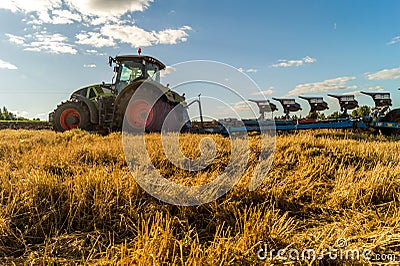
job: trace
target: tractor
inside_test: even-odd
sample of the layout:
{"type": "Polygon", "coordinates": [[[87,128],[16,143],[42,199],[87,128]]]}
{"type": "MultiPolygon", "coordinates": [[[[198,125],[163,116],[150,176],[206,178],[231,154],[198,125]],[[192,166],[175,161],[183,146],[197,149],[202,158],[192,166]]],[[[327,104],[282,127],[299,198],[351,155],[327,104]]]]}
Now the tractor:
{"type": "Polygon", "coordinates": [[[166,68],[164,64],[152,56],[142,56],[139,48],[139,55],[125,55],[108,58],[110,67],[114,66],[114,76],[111,83],[95,84],[81,88],[72,93],[70,99],[58,105],[54,112],[49,114],[49,119],[53,124],[55,130],[62,132],[77,128],[84,130],[100,132],[121,131],[124,121],[128,123],[129,127],[135,130],[143,130],[147,132],[160,132],[163,126],[164,121],[171,110],[174,110],[175,125],[180,125],[180,131],[189,129],[191,125],[188,118],[187,107],[184,96],[173,91],[160,83],[160,71],[166,68]]]}

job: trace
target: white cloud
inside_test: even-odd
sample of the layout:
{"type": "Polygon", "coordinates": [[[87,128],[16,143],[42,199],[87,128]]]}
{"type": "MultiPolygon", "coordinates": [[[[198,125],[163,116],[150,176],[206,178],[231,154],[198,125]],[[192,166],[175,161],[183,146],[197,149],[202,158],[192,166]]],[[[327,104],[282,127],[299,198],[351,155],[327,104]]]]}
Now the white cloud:
{"type": "Polygon", "coordinates": [[[392,39],[391,41],[386,44],[391,45],[398,43],[399,41],[400,43],[400,36],[397,36],[393,38],[392,39]]]}
{"type": "Polygon", "coordinates": [[[67,10],[53,10],[52,13],[53,15],[52,20],[52,24],[71,24],[75,22],[81,22],[82,20],[82,19],[81,15],[72,13],[71,11],[67,10]]]}
{"type": "MultiPolygon", "coordinates": [[[[116,1],[106,0],[3,0],[0,3],[0,9],[5,9],[15,12],[25,13],[26,15],[22,21],[32,26],[24,30],[28,32],[31,31],[35,36],[40,29],[45,29],[42,24],[73,24],[79,22],[80,25],[87,28],[76,35],[76,44],[87,45],[94,47],[106,47],[117,46],[117,43],[126,43],[133,47],[158,45],[159,44],[176,44],[182,42],[186,42],[189,35],[188,31],[193,30],[188,26],[184,26],[177,28],[169,28],[157,31],[153,30],[146,30],[135,25],[132,16],[132,12],[141,12],[149,7],[153,0],[120,0],[116,1]],[[126,15],[129,20],[124,20],[122,15],[126,15]],[[99,26],[97,29],[93,30],[93,26],[99,26]]],[[[58,42],[48,39],[40,41],[28,40],[27,36],[17,36],[10,34],[8,36],[10,42],[23,46],[29,51],[43,51],[53,53],[65,53],[76,54],[77,50],[65,40],[58,42]],[[38,44],[42,41],[43,47],[38,44]]]]}
{"type": "Polygon", "coordinates": [[[20,36],[18,36],[11,34],[4,34],[8,37],[9,41],[9,42],[19,45],[24,45],[25,41],[25,38],[20,36]]]}
{"type": "Polygon", "coordinates": [[[272,67],[288,67],[297,66],[295,67],[301,66],[306,63],[308,64],[316,62],[316,59],[308,56],[307,56],[302,59],[298,60],[288,60],[284,59],[278,60],[278,63],[272,65],[272,67]]]}
{"type": "Polygon", "coordinates": [[[373,87],[367,88],[367,90],[372,91],[378,92],[385,91],[385,87],[381,86],[377,86],[373,87]]]}
{"type": "Polygon", "coordinates": [[[371,80],[389,80],[400,79],[400,68],[394,68],[392,69],[384,69],[375,73],[369,74],[371,73],[366,73],[368,79],[371,80]]]}
{"type": "Polygon", "coordinates": [[[253,95],[270,95],[274,93],[275,91],[273,89],[269,89],[267,90],[266,90],[258,92],[253,93],[253,95]]]}
{"type": "Polygon", "coordinates": [[[76,54],[77,52],[73,45],[68,43],[68,38],[58,33],[54,34],[50,34],[44,31],[32,35],[28,34],[23,37],[10,34],[6,34],[10,42],[23,46],[25,51],[44,52],[54,54],[76,54]]]}
{"type": "Polygon", "coordinates": [[[303,57],[303,61],[306,63],[312,63],[316,62],[316,59],[314,58],[312,58],[308,56],[307,55],[304,59],[303,57]]]}
{"type": "Polygon", "coordinates": [[[248,69],[244,69],[240,67],[240,68],[237,69],[241,72],[251,73],[255,73],[259,70],[255,69],[251,69],[253,68],[248,69]]]}
{"type": "Polygon", "coordinates": [[[29,117],[29,113],[28,111],[24,111],[10,110],[10,112],[14,114],[18,117],[22,117],[26,118],[29,117]]]}
{"type": "Polygon", "coordinates": [[[331,79],[320,82],[301,84],[297,85],[293,90],[289,91],[288,96],[299,95],[307,93],[316,92],[322,92],[338,90],[351,89],[355,89],[358,87],[354,85],[352,86],[347,86],[346,83],[348,82],[357,79],[354,77],[339,77],[337,78],[331,79]]]}
{"type": "Polygon", "coordinates": [[[186,42],[187,40],[188,33],[186,32],[192,30],[192,28],[188,26],[184,26],[178,29],[168,29],[157,32],[153,32],[158,40],[158,43],[163,44],[176,44],[180,42],[186,42]]]}
{"type": "Polygon", "coordinates": [[[87,49],[85,52],[88,54],[94,55],[98,55],[101,56],[105,55],[105,54],[98,51],[94,49],[87,49]]]}
{"type": "Polygon", "coordinates": [[[151,32],[146,31],[136,26],[116,25],[106,25],[100,29],[103,36],[107,36],[107,37],[121,41],[121,42],[130,44],[134,47],[145,46],[149,46],[157,42],[157,37],[151,32]]]}
{"type": "MultiPolygon", "coordinates": [[[[25,13],[36,12],[41,13],[62,8],[64,3],[69,8],[87,16],[118,17],[128,12],[143,11],[150,6],[150,4],[154,0],[119,0],[117,1],[107,0],[39,0],[2,0],[0,3],[0,9],[6,9],[15,12],[21,12],[25,13]]],[[[70,17],[68,18],[72,19],[74,18],[70,17]]]]}
{"type": "Polygon", "coordinates": [[[51,10],[62,7],[62,1],[60,0],[4,0],[0,2],[0,9],[7,9],[13,12],[22,12],[26,13],[33,12],[48,12],[46,11],[51,10]]]}
{"type": "Polygon", "coordinates": [[[143,47],[161,44],[175,44],[187,41],[188,32],[192,28],[188,26],[184,26],[178,29],[167,29],[160,31],[147,31],[134,25],[106,24],[101,27],[99,32],[89,32],[83,31],[76,35],[76,43],[79,44],[89,45],[96,48],[116,46],[117,42],[128,44],[133,47],[143,47]]]}
{"type": "Polygon", "coordinates": [[[8,62],[4,61],[0,59],[0,69],[5,69],[14,70],[18,69],[17,66],[14,65],[8,62]]]}
{"type": "Polygon", "coordinates": [[[364,96],[364,94],[363,94],[359,91],[351,91],[349,92],[344,92],[343,95],[351,95],[360,96],[364,96]]]}
{"type": "Polygon", "coordinates": [[[94,64],[87,64],[83,65],[85,68],[94,68],[98,67],[94,64]]]}
{"type": "Polygon", "coordinates": [[[153,0],[117,0],[119,1],[111,0],[66,0],[65,2],[74,9],[85,15],[92,16],[101,16],[105,17],[118,16],[118,17],[128,12],[143,11],[148,8],[153,0]]]}
{"type": "Polygon", "coordinates": [[[100,33],[92,32],[82,32],[76,35],[77,42],[75,43],[80,44],[88,45],[99,48],[102,47],[106,47],[115,46],[116,44],[112,38],[106,37],[108,38],[103,37],[100,33]]]}
{"type": "Polygon", "coordinates": [[[235,111],[244,111],[253,110],[252,106],[253,104],[252,102],[248,101],[241,101],[234,103],[232,107],[235,111]]]}
{"type": "MultiPolygon", "coordinates": [[[[147,31],[143,29],[133,25],[122,25],[114,24],[112,25],[104,25],[100,31],[103,36],[110,39],[121,41],[119,42],[130,44],[132,47],[149,46],[160,44],[175,44],[179,42],[183,42],[187,41],[187,37],[188,35],[187,31],[191,30],[191,27],[187,26],[184,26],[178,29],[168,29],[160,31],[147,31]]],[[[94,34],[100,38],[100,35],[94,34]]]]}
{"type": "Polygon", "coordinates": [[[60,34],[55,34],[41,33],[34,36],[35,40],[26,45],[29,46],[23,50],[30,51],[36,51],[41,52],[41,51],[53,54],[76,54],[77,50],[72,45],[67,43],[68,38],[60,34]]]}
{"type": "Polygon", "coordinates": [[[175,72],[176,72],[176,68],[175,68],[171,66],[167,66],[162,70],[161,69],[160,73],[161,78],[164,78],[169,75],[175,72]]]}

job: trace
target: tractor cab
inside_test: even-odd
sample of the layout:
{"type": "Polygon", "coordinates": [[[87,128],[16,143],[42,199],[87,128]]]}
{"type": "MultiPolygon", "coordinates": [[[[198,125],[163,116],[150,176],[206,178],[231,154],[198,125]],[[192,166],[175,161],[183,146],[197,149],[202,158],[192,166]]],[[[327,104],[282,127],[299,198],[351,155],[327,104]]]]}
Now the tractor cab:
{"type": "Polygon", "coordinates": [[[165,69],[165,65],[161,62],[154,58],[149,56],[133,55],[125,55],[121,56],[118,56],[114,58],[109,57],[109,63],[111,67],[114,62],[116,64],[114,68],[114,79],[115,77],[114,85],[115,93],[118,94],[128,85],[136,81],[141,80],[150,79],[159,83],[160,81],[160,72],[158,71],[165,69]]]}

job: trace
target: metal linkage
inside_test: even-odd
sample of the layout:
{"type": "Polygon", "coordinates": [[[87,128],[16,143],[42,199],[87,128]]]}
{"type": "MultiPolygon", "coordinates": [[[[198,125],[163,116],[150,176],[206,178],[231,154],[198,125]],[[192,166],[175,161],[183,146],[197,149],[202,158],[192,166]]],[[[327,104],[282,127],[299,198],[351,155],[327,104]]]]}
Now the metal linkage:
{"type": "Polygon", "coordinates": [[[374,101],[375,105],[375,108],[379,108],[392,106],[392,101],[390,95],[390,93],[386,92],[365,92],[361,91],[361,93],[366,95],[371,96],[374,101]]]}
{"type": "Polygon", "coordinates": [[[318,111],[323,111],[329,109],[328,104],[324,101],[322,97],[313,97],[299,96],[299,98],[306,100],[307,100],[310,106],[309,118],[313,119],[317,119],[318,117],[318,111]]]}
{"type": "Polygon", "coordinates": [[[265,120],[265,113],[273,112],[278,110],[277,106],[269,101],[270,100],[255,100],[249,99],[250,102],[252,102],[256,103],[259,109],[260,116],[259,119],[261,120],[265,120]]]}
{"type": "Polygon", "coordinates": [[[289,119],[290,117],[290,112],[296,112],[302,109],[300,105],[301,104],[296,103],[295,99],[286,99],[272,98],[272,99],[277,101],[280,102],[283,108],[285,115],[286,119],[289,119]]]}
{"type": "Polygon", "coordinates": [[[355,109],[359,107],[358,103],[359,102],[355,100],[355,96],[353,95],[334,95],[328,94],[328,96],[338,99],[340,107],[341,107],[342,116],[346,117],[348,116],[347,111],[350,110],[355,109]]]}

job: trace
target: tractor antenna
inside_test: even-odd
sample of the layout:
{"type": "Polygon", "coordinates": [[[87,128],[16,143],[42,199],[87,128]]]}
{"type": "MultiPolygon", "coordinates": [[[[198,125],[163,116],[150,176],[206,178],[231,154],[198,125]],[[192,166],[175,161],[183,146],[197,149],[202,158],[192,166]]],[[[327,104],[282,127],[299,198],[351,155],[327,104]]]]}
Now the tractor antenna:
{"type": "Polygon", "coordinates": [[[139,56],[140,56],[142,51],[140,47],[139,46],[138,51],[139,56]]]}

